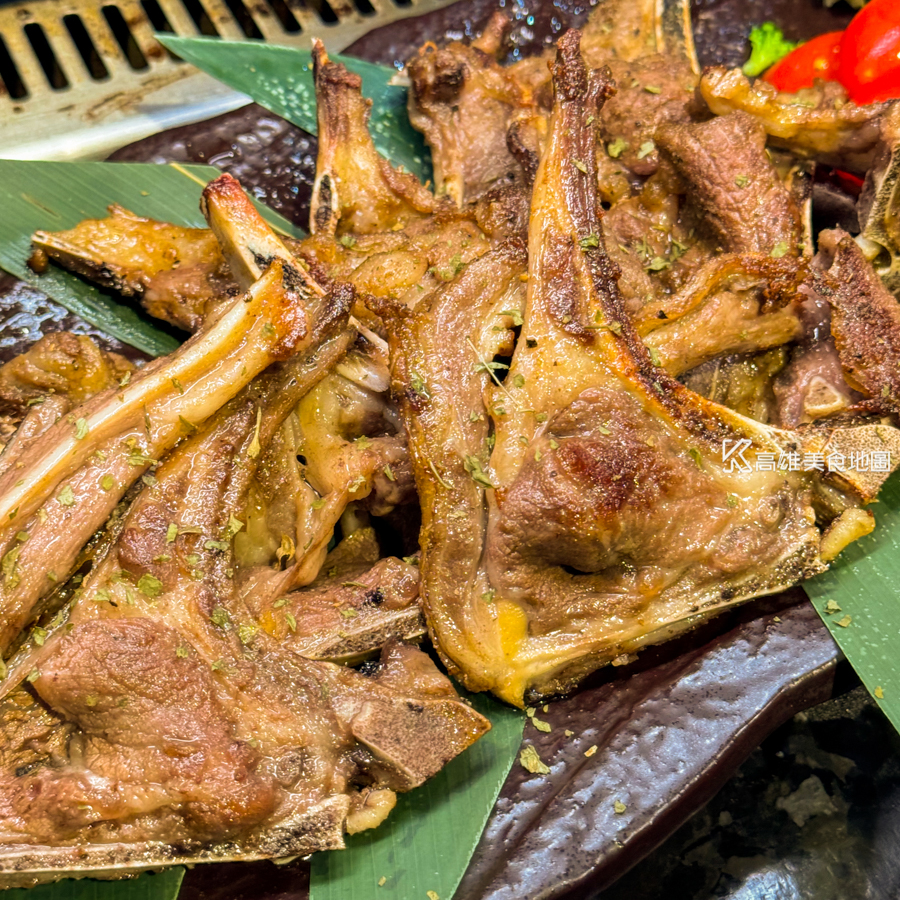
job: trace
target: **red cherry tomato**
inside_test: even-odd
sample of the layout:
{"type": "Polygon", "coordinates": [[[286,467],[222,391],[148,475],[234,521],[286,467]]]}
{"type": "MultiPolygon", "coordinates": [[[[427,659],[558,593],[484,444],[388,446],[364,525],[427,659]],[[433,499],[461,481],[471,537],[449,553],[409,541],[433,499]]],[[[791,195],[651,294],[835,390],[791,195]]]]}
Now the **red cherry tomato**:
{"type": "Polygon", "coordinates": [[[900,2],[896,0],[872,0],[853,19],[846,30],[841,45],[837,77],[847,90],[852,100],[858,104],[867,104],[900,97],[900,2]]]}
{"type": "Polygon", "coordinates": [[[765,72],[763,79],[774,86],[780,91],[793,93],[803,88],[813,87],[814,79],[836,80],[840,49],[843,32],[831,32],[819,36],[799,46],[765,72]]]}

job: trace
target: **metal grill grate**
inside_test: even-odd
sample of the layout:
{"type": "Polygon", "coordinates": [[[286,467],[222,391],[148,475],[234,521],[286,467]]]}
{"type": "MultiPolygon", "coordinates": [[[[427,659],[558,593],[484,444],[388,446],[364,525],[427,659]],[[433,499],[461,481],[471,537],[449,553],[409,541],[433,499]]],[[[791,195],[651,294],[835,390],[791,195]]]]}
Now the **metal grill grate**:
{"type": "Polygon", "coordinates": [[[200,120],[241,106],[247,99],[171,56],[153,37],[153,31],[189,36],[201,34],[235,40],[259,40],[306,48],[314,35],[322,38],[330,51],[337,53],[370,29],[447,5],[451,0],[119,0],[105,4],[91,0],[35,0],[0,6],[0,157],[30,159],[70,159],[101,158],[121,145],[167,128],[200,120]]]}

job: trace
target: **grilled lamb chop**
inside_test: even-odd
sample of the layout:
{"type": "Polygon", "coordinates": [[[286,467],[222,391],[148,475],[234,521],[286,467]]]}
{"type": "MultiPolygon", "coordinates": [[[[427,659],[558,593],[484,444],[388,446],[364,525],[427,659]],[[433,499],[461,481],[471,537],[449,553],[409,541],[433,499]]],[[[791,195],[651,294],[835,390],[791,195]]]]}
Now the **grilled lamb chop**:
{"type": "Polygon", "coordinates": [[[863,405],[873,412],[896,416],[900,411],[900,311],[896,298],[889,292],[865,258],[857,243],[843,231],[825,231],[820,234],[821,252],[832,262],[825,275],[814,282],[819,294],[831,307],[831,332],[847,384],[867,398],[863,405]]]}
{"type": "Polygon", "coordinates": [[[133,364],[117,353],[101,350],[90,337],[63,332],[45,335],[26,351],[5,363],[0,369],[0,402],[4,409],[19,413],[35,405],[49,394],[66,398],[70,405],[81,403],[97,393],[118,384],[134,368],[133,364]]]}
{"type": "MultiPolygon", "coordinates": [[[[127,489],[193,428],[197,427],[273,361],[319,345],[325,323],[333,324],[346,314],[347,295],[326,295],[299,270],[279,259],[273,261],[245,295],[232,302],[213,323],[169,357],[146,365],[126,385],[99,393],[50,428],[41,439],[39,452],[30,454],[28,463],[10,468],[0,479],[4,527],[0,532],[0,552],[5,553],[0,596],[3,613],[0,644],[5,650],[27,621],[34,603],[68,574],[80,548],[108,517],[127,489]]],[[[231,237],[223,235],[226,248],[231,237]]]]}
{"type": "MultiPolygon", "coordinates": [[[[490,333],[493,293],[504,286],[496,274],[487,294],[479,270],[486,255],[415,312],[381,303],[391,337],[396,391],[401,399],[423,512],[421,589],[429,628],[445,661],[472,689],[493,691],[512,703],[566,689],[599,665],[693,625],[729,605],[782,588],[824,568],[845,543],[871,530],[870,514],[858,508],[878,487],[843,475],[730,467],[721,452],[739,441],[750,459],[816,451],[869,436],[865,428],[819,430],[804,434],[766,427],[694,394],[654,364],[625,313],[616,275],[603,246],[593,157],[595,108],[612,90],[607,76],[586,71],[575,31],[560,39],[554,73],[555,102],[548,143],[533,190],[527,299],[521,334],[505,381],[489,387],[485,335],[490,333]],[[817,524],[812,504],[822,478],[843,479],[829,529],[817,524]]],[[[883,434],[892,447],[900,446],[899,433],[889,427],[883,434]]],[[[501,261],[514,273],[516,251],[511,247],[501,261]]]]}
{"type": "MultiPolygon", "coordinates": [[[[159,841],[190,858],[204,858],[210,843],[235,842],[245,857],[283,855],[342,846],[344,832],[376,826],[392,809],[395,791],[409,790],[431,775],[490,727],[484,719],[459,700],[449,683],[422,653],[393,640],[421,634],[416,568],[395,559],[373,560],[373,542],[351,536],[330,558],[334,570],[306,592],[284,593],[315,578],[325,554],[325,545],[354,485],[333,485],[320,505],[313,487],[295,493],[294,552],[283,555],[284,570],[242,562],[235,545],[250,521],[253,488],[290,445],[285,430],[298,404],[346,352],[354,333],[346,328],[351,290],[344,285],[325,293],[301,270],[227,175],[204,192],[204,207],[238,283],[252,284],[240,311],[258,321],[243,334],[231,323],[229,335],[256,376],[242,388],[242,375],[227,371],[233,390],[210,392],[208,415],[180,419],[182,441],[172,449],[160,443],[155,452],[167,454],[121,518],[113,518],[88,574],[56,616],[35,628],[11,660],[2,691],[11,698],[26,679],[42,700],[11,735],[10,758],[21,758],[21,742],[43,735],[34,766],[0,771],[0,820],[9,845],[76,843],[89,859],[102,856],[111,843],[130,845],[133,851],[159,841]],[[359,658],[383,646],[380,666],[372,677],[309,656],[359,658]],[[291,295],[292,314],[279,327],[258,297],[279,308],[280,288],[291,295]],[[259,366],[268,336],[292,351],[259,366]],[[64,753],[49,759],[62,731],[69,739],[64,753]],[[340,625],[350,618],[360,620],[350,635],[340,625]]],[[[204,384],[178,369],[182,378],[164,398],[173,407],[204,384]]],[[[192,342],[194,348],[230,320],[228,311],[192,342]]],[[[4,566],[8,586],[29,542],[21,538],[12,567],[4,566]]],[[[167,366],[155,363],[133,379],[140,389],[146,371],[171,374],[167,366]]],[[[227,370],[231,347],[226,343],[219,365],[227,370]]],[[[112,415],[107,432],[115,438],[119,421],[112,415]]]]}
{"type": "Polygon", "coordinates": [[[191,332],[196,331],[210,310],[238,294],[238,288],[230,273],[214,235],[207,229],[187,228],[138,216],[117,205],[111,205],[107,219],[82,221],[72,230],[54,233],[39,231],[34,235],[33,242],[37,252],[105,287],[112,288],[127,297],[138,297],[150,314],[191,332]]]}
{"type": "Polygon", "coordinates": [[[765,155],[765,131],[746,114],[735,113],[696,125],[667,125],[656,130],[656,140],[686,184],[688,198],[702,210],[703,219],[713,229],[721,247],[727,252],[769,254],[775,247],[781,247],[781,255],[796,254],[800,238],[800,217],[792,196],[765,155]]]}
{"type": "Polygon", "coordinates": [[[381,558],[374,532],[371,528],[360,528],[344,539],[327,557],[316,580],[307,588],[266,603],[265,608],[259,608],[256,593],[249,594],[247,601],[256,616],[273,636],[288,643],[292,650],[308,658],[353,664],[363,660],[395,638],[409,643],[424,636],[425,627],[418,601],[419,570],[409,563],[391,557],[381,558]]]}
{"type": "Polygon", "coordinates": [[[794,258],[775,259],[753,254],[740,255],[724,255],[710,262],[675,295],[649,300],[632,316],[636,329],[650,349],[654,359],[671,375],[678,376],[711,360],[785,345],[797,338],[802,330],[800,314],[804,300],[800,292],[807,269],[804,261],[794,258]]]}
{"type": "MultiPolygon", "coordinates": [[[[210,841],[236,840],[247,855],[299,853],[342,845],[342,832],[377,825],[393,807],[392,791],[414,788],[485,731],[488,723],[457,699],[448,681],[416,649],[388,644],[375,678],[303,656],[291,630],[280,636],[275,619],[288,617],[286,605],[256,620],[230,575],[231,547],[258,455],[254,449],[272,433],[304,386],[297,359],[257,379],[166,460],[132,506],[115,541],[84,581],[67,615],[45,634],[20,664],[32,670],[29,680],[46,705],[76,729],[63,759],[20,775],[5,771],[3,832],[23,843],[53,843],[73,839],[89,846],[123,840],[139,844],[154,840],[190,850],[210,841]],[[366,803],[372,792],[381,792],[379,804],[366,803]]],[[[400,608],[405,598],[396,596],[389,603],[400,608]]]]}
{"type": "Polygon", "coordinates": [[[712,112],[721,117],[737,110],[748,114],[762,126],[774,146],[784,148],[801,157],[812,158],[822,163],[862,174],[866,173],[873,163],[882,135],[882,123],[892,104],[884,103],[862,106],[847,102],[844,90],[835,82],[817,82],[815,86],[793,94],[780,93],[771,85],[759,78],[751,84],[739,69],[729,69],[719,66],[707,69],[700,80],[700,93],[712,112]]]}
{"type": "Polygon", "coordinates": [[[507,134],[514,121],[537,115],[538,111],[531,90],[491,56],[476,46],[452,42],[443,48],[427,48],[407,64],[407,71],[410,79],[409,114],[411,124],[422,132],[431,149],[437,193],[446,193],[459,208],[478,198],[493,187],[522,182],[523,176],[519,163],[507,147],[507,134]]]}
{"type": "Polygon", "coordinates": [[[0,547],[7,560],[0,588],[0,607],[3,611],[0,646],[7,647],[27,620],[34,602],[52,586],[54,578],[66,577],[79,549],[106,519],[129,487],[191,428],[197,426],[269,363],[293,349],[315,331],[310,315],[299,305],[294,283],[279,263],[273,264],[245,298],[239,298],[213,327],[186,344],[168,359],[143,367],[125,387],[107,389],[77,408],[45,432],[37,453],[30,454],[27,464],[9,469],[0,481],[4,527],[0,531],[0,547]]]}
{"type": "Polygon", "coordinates": [[[361,79],[341,65],[330,62],[321,41],[315,40],[313,48],[313,60],[318,110],[318,156],[311,205],[310,232],[330,234],[350,232],[361,234],[385,231],[434,211],[435,199],[413,175],[399,171],[376,152],[367,128],[371,101],[363,98],[360,92],[361,79]]]}

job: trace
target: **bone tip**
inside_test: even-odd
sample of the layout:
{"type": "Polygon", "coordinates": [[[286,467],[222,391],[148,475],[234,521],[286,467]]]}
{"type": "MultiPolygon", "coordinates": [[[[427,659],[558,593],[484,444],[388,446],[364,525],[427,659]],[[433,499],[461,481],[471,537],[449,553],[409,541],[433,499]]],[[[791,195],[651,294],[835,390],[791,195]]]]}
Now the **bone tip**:
{"type": "MultiPolygon", "coordinates": [[[[210,207],[228,210],[232,216],[236,214],[238,210],[246,210],[252,205],[239,181],[227,173],[223,173],[208,183],[201,194],[200,208],[203,215],[209,220],[210,207]]],[[[252,210],[255,214],[255,206],[252,210]]]]}
{"type": "Polygon", "coordinates": [[[232,196],[236,194],[244,195],[244,191],[237,179],[228,173],[222,173],[206,185],[203,192],[203,196],[219,195],[232,196]]]}
{"type": "Polygon", "coordinates": [[[330,61],[328,54],[322,41],[318,38],[314,38],[312,44],[312,53],[314,69],[314,75],[325,65],[330,61]]]}

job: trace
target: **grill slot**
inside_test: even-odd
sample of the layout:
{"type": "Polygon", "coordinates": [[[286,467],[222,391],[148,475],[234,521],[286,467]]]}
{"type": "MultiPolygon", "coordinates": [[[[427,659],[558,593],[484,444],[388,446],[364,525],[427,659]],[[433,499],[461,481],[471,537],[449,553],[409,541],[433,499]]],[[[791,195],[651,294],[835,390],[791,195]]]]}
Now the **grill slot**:
{"type": "Polygon", "coordinates": [[[26,97],[28,92],[16,66],[10,54],[5,41],[0,36],[0,78],[10,98],[17,100],[26,97]]]}
{"type": "Polygon", "coordinates": [[[75,14],[69,14],[63,17],[63,23],[82,60],[87,71],[91,78],[97,81],[104,80],[109,77],[109,72],[100,55],[81,18],[75,14]]]}
{"type": "Polygon", "coordinates": [[[337,14],[333,8],[327,0],[310,0],[310,5],[316,12],[323,23],[327,25],[335,25],[339,20],[337,14]]]}
{"type": "Polygon", "coordinates": [[[249,11],[242,0],[225,0],[226,5],[237,22],[246,37],[250,39],[262,39],[263,35],[249,11]]]}
{"type": "Polygon", "coordinates": [[[194,23],[199,33],[208,36],[220,36],[220,34],[205,8],[199,0],[182,0],[184,6],[194,23]]]}
{"type": "Polygon", "coordinates": [[[117,6],[108,5],[102,7],[102,13],[114,36],[119,47],[132,69],[139,71],[148,68],[148,63],[125,19],[121,11],[117,6]]]}
{"type": "Polygon", "coordinates": [[[41,25],[32,23],[24,26],[25,36],[31,46],[50,87],[54,90],[61,90],[69,87],[69,81],[59,62],[41,25]]]}
{"type": "Polygon", "coordinates": [[[291,34],[299,33],[302,29],[300,24],[289,7],[285,0],[267,0],[268,4],[272,9],[280,22],[282,27],[286,33],[291,34]]]}
{"type": "Polygon", "coordinates": [[[174,33],[174,29],[167,18],[164,12],[156,0],[141,0],[141,6],[148,20],[154,31],[162,33],[174,33]]]}

